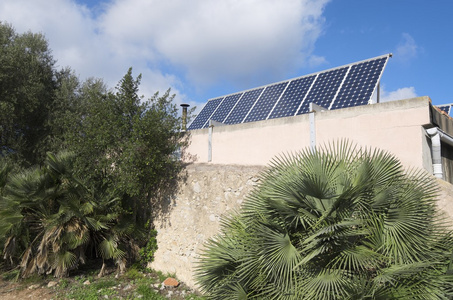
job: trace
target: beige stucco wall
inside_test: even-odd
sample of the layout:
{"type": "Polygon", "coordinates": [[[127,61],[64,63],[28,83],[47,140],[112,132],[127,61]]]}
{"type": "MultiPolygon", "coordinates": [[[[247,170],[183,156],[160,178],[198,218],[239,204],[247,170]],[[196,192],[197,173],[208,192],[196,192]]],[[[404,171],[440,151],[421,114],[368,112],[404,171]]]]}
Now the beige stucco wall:
{"type": "MultiPolygon", "coordinates": [[[[427,170],[431,169],[429,148],[426,143],[425,133],[422,126],[430,123],[429,110],[429,97],[421,97],[411,99],[354,107],[331,111],[318,112],[315,116],[316,140],[318,146],[340,139],[347,139],[360,146],[366,146],[377,147],[391,152],[401,159],[403,165],[410,167],[423,168],[427,170]]],[[[307,114],[294,117],[276,119],[240,124],[214,127],[212,137],[212,164],[266,165],[275,156],[282,153],[296,151],[310,146],[309,123],[309,118],[307,114]]],[[[186,152],[191,155],[192,161],[197,162],[208,162],[208,129],[191,130],[191,143],[186,152]]]]}

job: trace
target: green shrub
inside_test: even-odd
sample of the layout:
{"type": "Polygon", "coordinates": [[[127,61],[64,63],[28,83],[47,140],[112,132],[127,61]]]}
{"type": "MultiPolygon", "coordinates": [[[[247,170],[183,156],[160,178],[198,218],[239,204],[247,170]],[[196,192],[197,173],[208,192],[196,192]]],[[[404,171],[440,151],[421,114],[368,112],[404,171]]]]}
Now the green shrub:
{"type": "Polygon", "coordinates": [[[308,149],[293,156],[285,156],[275,159],[262,175],[259,186],[248,196],[240,212],[225,219],[221,233],[209,241],[200,259],[196,277],[203,291],[214,299],[450,299],[453,294],[453,279],[451,265],[453,238],[446,226],[445,219],[439,215],[436,205],[438,188],[433,177],[423,172],[405,171],[398,160],[389,153],[377,150],[360,149],[344,143],[312,151],[308,149]]]}
{"type": "Polygon", "coordinates": [[[136,280],[144,278],[144,275],[138,270],[134,267],[130,267],[125,274],[126,277],[132,280],[136,280]]]}
{"type": "MultiPolygon", "coordinates": [[[[144,247],[143,247],[139,250],[140,258],[141,263],[145,266],[146,266],[148,262],[152,262],[154,259],[154,255],[158,248],[157,239],[156,240],[157,235],[157,231],[153,229],[149,229],[149,236],[148,241],[144,247]]],[[[146,226],[149,227],[149,224],[146,226]]]]}

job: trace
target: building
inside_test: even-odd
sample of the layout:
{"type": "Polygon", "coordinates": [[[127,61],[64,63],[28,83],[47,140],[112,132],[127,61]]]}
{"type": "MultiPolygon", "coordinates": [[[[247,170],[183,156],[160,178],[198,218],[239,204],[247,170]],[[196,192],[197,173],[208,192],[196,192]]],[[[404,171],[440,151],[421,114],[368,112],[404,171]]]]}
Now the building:
{"type": "Polygon", "coordinates": [[[258,175],[275,156],[287,153],[293,153],[307,147],[314,148],[340,140],[346,140],[359,146],[383,149],[397,156],[405,167],[425,170],[438,178],[439,186],[439,207],[453,219],[453,119],[442,109],[433,106],[429,97],[424,97],[379,103],[379,81],[390,54],[314,74],[209,100],[199,115],[189,127],[188,133],[190,142],[182,157],[188,163],[184,181],[180,183],[177,193],[168,198],[165,208],[154,220],[159,245],[152,268],[175,274],[190,286],[194,286],[193,273],[198,252],[205,240],[219,232],[221,216],[240,207],[243,200],[259,181],[258,175]]]}
{"type": "Polygon", "coordinates": [[[211,122],[210,127],[190,131],[191,143],[186,151],[190,156],[190,161],[198,163],[252,165],[267,165],[270,160],[277,155],[294,152],[314,144],[318,146],[340,140],[347,140],[359,146],[379,148],[390,152],[400,159],[405,167],[423,169],[446,181],[453,183],[453,119],[445,113],[433,105],[428,97],[420,97],[411,99],[351,107],[338,110],[319,111],[296,116],[230,125],[211,122]]]}

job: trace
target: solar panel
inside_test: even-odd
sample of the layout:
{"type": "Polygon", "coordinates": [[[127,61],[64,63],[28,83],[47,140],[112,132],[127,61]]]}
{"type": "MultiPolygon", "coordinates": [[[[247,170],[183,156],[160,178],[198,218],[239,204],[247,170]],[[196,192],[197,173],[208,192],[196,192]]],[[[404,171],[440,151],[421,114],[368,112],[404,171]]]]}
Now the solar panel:
{"type": "Polygon", "coordinates": [[[273,110],[269,118],[277,118],[291,116],[295,115],[299,107],[301,102],[305,97],[316,76],[310,76],[292,80],[281,98],[273,110]]]}
{"type": "Polygon", "coordinates": [[[450,114],[451,108],[451,107],[453,104],[446,104],[448,105],[443,105],[437,106],[437,107],[448,115],[450,114]]]}
{"type": "Polygon", "coordinates": [[[264,88],[257,89],[245,92],[241,99],[240,99],[227,118],[224,123],[227,124],[233,124],[242,123],[248,112],[253,105],[261,94],[264,88]]]}
{"type": "Polygon", "coordinates": [[[281,83],[266,87],[264,92],[259,98],[254,106],[244,121],[245,122],[257,121],[266,119],[268,115],[285,88],[287,86],[288,82],[281,83]]]}
{"type": "Polygon", "coordinates": [[[368,104],[383,70],[383,68],[386,62],[387,58],[380,58],[351,66],[347,76],[335,100],[329,108],[330,109],[335,109],[368,104]]]}
{"type": "Polygon", "coordinates": [[[333,100],[337,92],[339,87],[343,80],[348,69],[346,67],[344,68],[336,69],[334,70],[318,74],[314,85],[311,89],[307,97],[299,109],[298,114],[303,114],[309,112],[309,103],[313,102],[323,107],[328,108],[333,100]]]}
{"type": "Polygon", "coordinates": [[[227,124],[234,124],[257,121],[268,119],[299,115],[309,112],[309,103],[314,103],[331,110],[354,106],[369,104],[375,91],[387,62],[391,54],[388,54],[328,70],[257,88],[209,100],[205,106],[189,127],[189,130],[207,127],[210,119],[227,124]]]}
{"type": "Polygon", "coordinates": [[[206,127],[209,120],[211,116],[215,110],[219,105],[224,98],[225,97],[220,97],[222,98],[218,98],[208,101],[208,102],[194,120],[188,128],[188,130],[199,129],[206,127]]]}
{"type": "Polygon", "coordinates": [[[222,122],[223,124],[223,122],[239,99],[242,94],[241,92],[240,94],[236,94],[228,96],[224,99],[215,112],[212,116],[211,119],[215,121],[222,122]]]}

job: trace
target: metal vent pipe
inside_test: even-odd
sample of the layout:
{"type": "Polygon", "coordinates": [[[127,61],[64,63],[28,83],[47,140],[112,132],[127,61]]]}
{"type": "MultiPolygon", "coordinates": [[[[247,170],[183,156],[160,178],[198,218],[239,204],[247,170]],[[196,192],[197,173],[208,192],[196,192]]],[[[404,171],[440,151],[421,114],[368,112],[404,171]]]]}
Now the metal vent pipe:
{"type": "Polygon", "coordinates": [[[184,103],[180,105],[182,108],[182,131],[186,131],[187,123],[187,108],[191,105],[187,104],[184,104],[184,103]]]}

